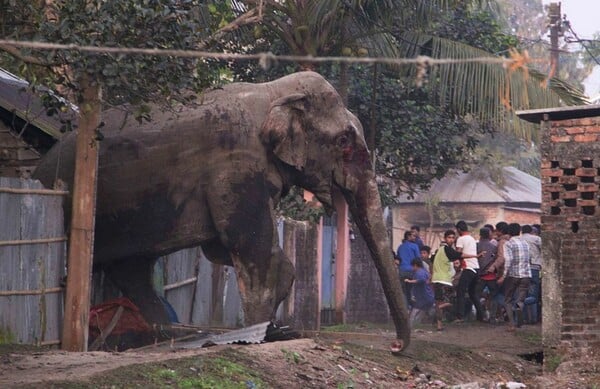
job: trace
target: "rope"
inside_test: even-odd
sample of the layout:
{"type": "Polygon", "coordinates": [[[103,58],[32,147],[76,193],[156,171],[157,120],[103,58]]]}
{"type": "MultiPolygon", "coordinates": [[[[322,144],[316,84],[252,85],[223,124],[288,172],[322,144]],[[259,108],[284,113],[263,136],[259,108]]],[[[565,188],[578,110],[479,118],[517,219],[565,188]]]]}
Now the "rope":
{"type": "Polygon", "coordinates": [[[453,59],[449,58],[443,59],[438,59],[427,56],[418,56],[414,58],[363,57],[342,57],[338,56],[326,57],[318,57],[298,55],[276,55],[270,52],[251,54],[227,53],[220,53],[192,50],[135,48],[119,47],[94,46],[31,41],[23,41],[3,39],[0,44],[24,48],[44,50],[67,50],[83,52],[120,54],[138,54],[156,56],[169,56],[195,58],[209,58],[219,60],[258,60],[263,67],[268,67],[273,61],[313,63],[327,63],[331,62],[373,64],[378,63],[390,65],[409,65],[416,64],[421,66],[444,65],[466,63],[481,63],[506,65],[514,63],[515,59],[500,57],[482,57],[453,59]]]}
{"type": "Polygon", "coordinates": [[[28,290],[6,291],[0,291],[0,296],[18,296],[39,295],[49,294],[56,293],[60,293],[65,289],[61,287],[55,287],[53,288],[42,289],[32,290],[28,290]]]}
{"type": "Polygon", "coordinates": [[[58,190],[40,189],[30,189],[8,188],[0,188],[0,193],[21,194],[28,194],[45,195],[49,195],[66,196],[70,193],[67,191],[58,190]]]}
{"type": "Polygon", "coordinates": [[[28,240],[18,240],[4,241],[0,241],[0,247],[3,246],[11,246],[31,244],[36,244],[53,243],[67,241],[67,237],[57,237],[53,238],[34,239],[28,240]]]}

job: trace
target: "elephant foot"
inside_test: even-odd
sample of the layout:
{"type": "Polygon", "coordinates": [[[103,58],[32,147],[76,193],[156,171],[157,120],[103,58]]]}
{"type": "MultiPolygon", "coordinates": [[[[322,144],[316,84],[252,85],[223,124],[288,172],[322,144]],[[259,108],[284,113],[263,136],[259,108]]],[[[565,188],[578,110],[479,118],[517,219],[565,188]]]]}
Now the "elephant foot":
{"type": "Polygon", "coordinates": [[[125,297],[129,299],[139,308],[140,312],[149,325],[164,325],[170,323],[169,317],[165,307],[152,285],[152,276],[155,259],[136,258],[117,262],[111,264],[104,269],[107,276],[121,291],[125,297]]]}
{"type": "Polygon", "coordinates": [[[395,340],[390,346],[390,350],[393,355],[400,355],[402,351],[404,348],[404,344],[403,340],[399,339],[395,340]]]}

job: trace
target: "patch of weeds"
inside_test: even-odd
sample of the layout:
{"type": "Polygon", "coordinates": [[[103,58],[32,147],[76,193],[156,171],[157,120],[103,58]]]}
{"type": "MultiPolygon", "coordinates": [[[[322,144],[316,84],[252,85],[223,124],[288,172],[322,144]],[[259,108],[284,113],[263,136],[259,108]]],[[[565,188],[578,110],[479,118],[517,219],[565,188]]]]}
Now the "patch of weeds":
{"type": "Polygon", "coordinates": [[[16,339],[14,335],[8,328],[0,327],[0,344],[8,344],[15,343],[16,339]]]}
{"type": "Polygon", "coordinates": [[[304,361],[304,357],[300,354],[297,352],[293,352],[289,350],[285,349],[281,349],[281,350],[285,357],[288,363],[292,363],[299,364],[304,361]]]}
{"type": "Polygon", "coordinates": [[[356,325],[352,324],[341,324],[337,325],[334,325],[330,326],[322,327],[321,331],[324,332],[352,332],[356,330],[356,325]]]}
{"type": "Polygon", "coordinates": [[[544,359],[544,366],[547,371],[552,372],[556,371],[556,370],[562,361],[562,357],[558,354],[552,354],[546,355],[546,353],[545,352],[544,359]]]}
{"type": "Polygon", "coordinates": [[[526,342],[534,344],[541,344],[542,342],[542,336],[540,333],[536,332],[516,332],[515,334],[520,338],[526,342]]]}
{"type": "Polygon", "coordinates": [[[355,383],[351,380],[349,380],[349,381],[337,384],[337,389],[351,389],[355,388],[355,383]]]}

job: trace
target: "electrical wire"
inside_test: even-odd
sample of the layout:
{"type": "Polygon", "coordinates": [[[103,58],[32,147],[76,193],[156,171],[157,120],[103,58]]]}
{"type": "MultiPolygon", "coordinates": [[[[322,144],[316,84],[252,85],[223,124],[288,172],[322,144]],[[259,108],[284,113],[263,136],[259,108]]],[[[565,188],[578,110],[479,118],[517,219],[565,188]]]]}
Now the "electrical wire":
{"type": "Polygon", "coordinates": [[[576,43],[577,41],[585,50],[591,58],[595,61],[597,65],[600,65],[600,61],[591,51],[583,42],[585,41],[579,38],[579,37],[573,29],[570,22],[566,20],[562,23],[566,26],[576,39],[576,43]]]}

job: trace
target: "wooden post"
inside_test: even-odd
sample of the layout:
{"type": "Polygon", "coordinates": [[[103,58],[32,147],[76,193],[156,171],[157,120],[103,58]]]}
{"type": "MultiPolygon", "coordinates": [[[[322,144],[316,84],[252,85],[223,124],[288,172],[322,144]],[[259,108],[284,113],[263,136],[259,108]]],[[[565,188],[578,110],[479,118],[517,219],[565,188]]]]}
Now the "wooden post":
{"type": "Polygon", "coordinates": [[[79,107],[80,111],[80,118],[76,141],[76,153],[72,213],[68,257],[67,286],[66,293],[62,343],[62,349],[70,351],[87,351],[88,335],[88,321],[90,306],[90,289],[93,254],[97,175],[98,165],[98,144],[96,131],[100,122],[101,102],[100,104],[101,89],[99,85],[85,75],[80,82],[83,100],[79,107]]]}
{"type": "Polygon", "coordinates": [[[345,309],[346,293],[349,270],[350,249],[349,234],[350,227],[348,222],[349,216],[349,211],[348,206],[342,194],[336,191],[334,194],[334,204],[337,216],[336,224],[337,230],[337,239],[335,269],[336,278],[335,279],[335,301],[336,323],[341,324],[345,323],[345,309]]]}

